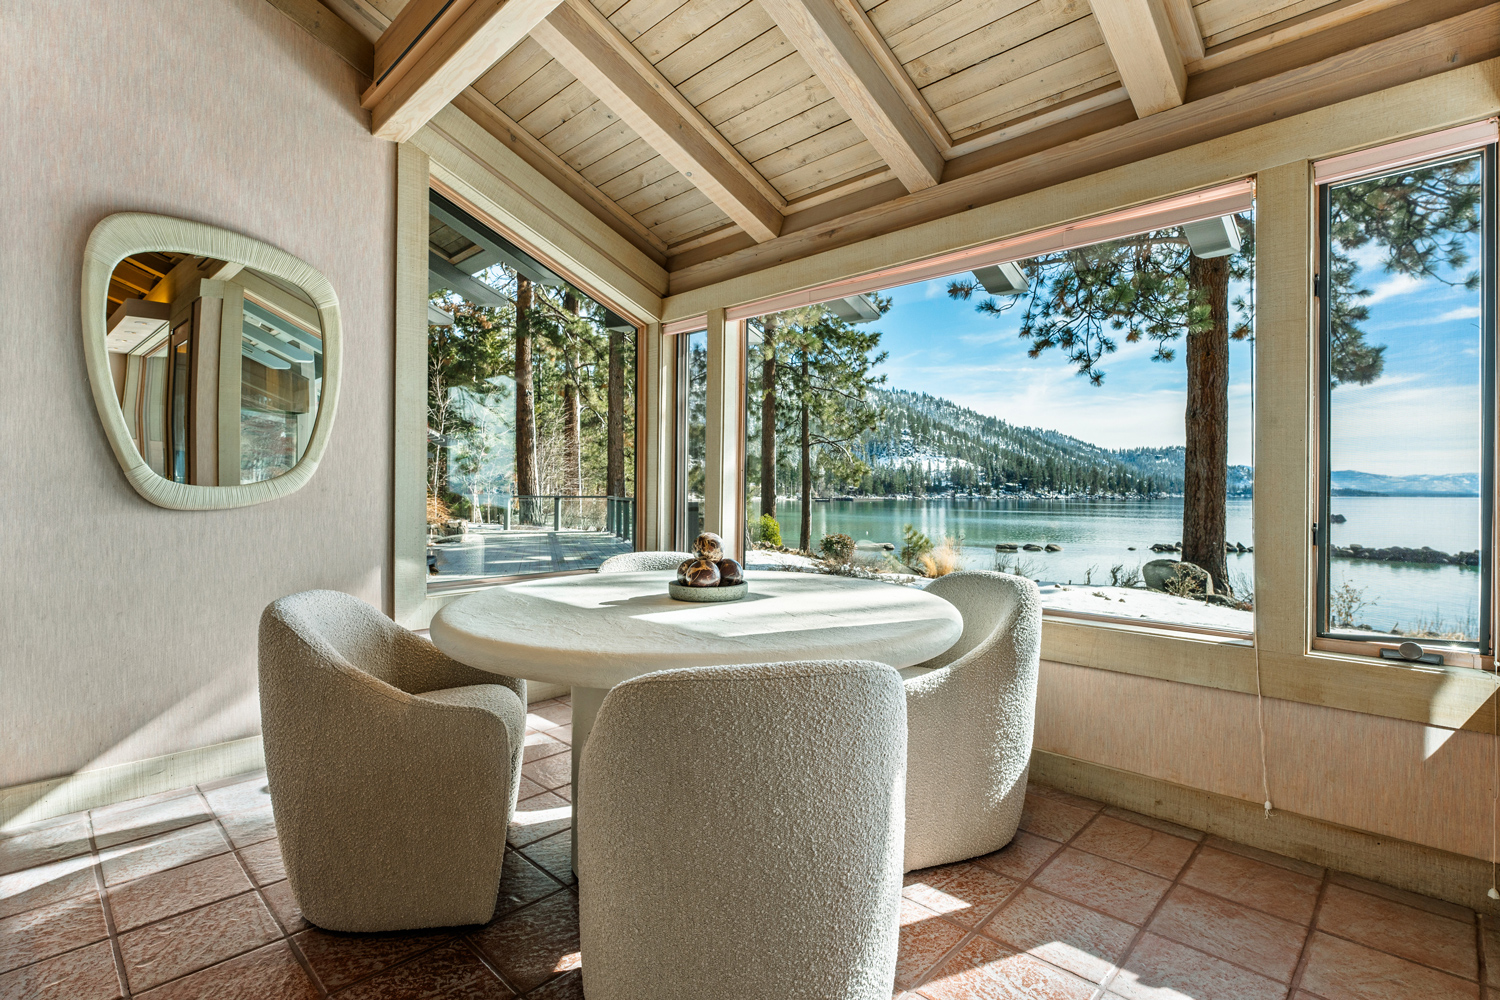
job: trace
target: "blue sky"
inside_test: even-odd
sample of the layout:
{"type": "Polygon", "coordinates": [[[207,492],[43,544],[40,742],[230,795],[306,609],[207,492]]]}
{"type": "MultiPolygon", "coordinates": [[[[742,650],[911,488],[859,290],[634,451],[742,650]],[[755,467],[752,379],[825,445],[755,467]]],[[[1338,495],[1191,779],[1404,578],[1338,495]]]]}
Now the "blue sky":
{"type": "MultiPolygon", "coordinates": [[[[1185,361],[1180,340],[1172,363],[1153,362],[1150,343],[1129,344],[1118,336],[1119,349],[1101,363],[1108,376],[1098,389],[1079,376],[1056,347],[1034,360],[1025,355],[1030,342],[1017,336],[1024,303],[998,318],[976,313],[973,303],[948,299],[946,278],[892,288],[893,308],[876,326],[890,355],[883,369],[890,387],[927,392],[1013,423],[1056,430],[1107,448],[1184,444],[1185,361]]],[[[1366,340],[1387,346],[1385,375],[1370,387],[1342,386],[1335,389],[1333,467],[1393,475],[1478,472],[1479,294],[1384,272],[1380,249],[1371,247],[1356,256],[1362,284],[1372,290],[1366,340]]],[[[1251,414],[1252,342],[1230,343],[1230,463],[1252,465],[1251,414]]]]}

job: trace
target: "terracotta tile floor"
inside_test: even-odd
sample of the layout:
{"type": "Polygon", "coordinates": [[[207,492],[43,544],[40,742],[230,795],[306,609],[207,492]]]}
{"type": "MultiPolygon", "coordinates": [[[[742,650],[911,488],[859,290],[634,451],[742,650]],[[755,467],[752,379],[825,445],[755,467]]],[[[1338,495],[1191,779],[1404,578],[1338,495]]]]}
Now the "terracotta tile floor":
{"type": "MultiPolygon", "coordinates": [[[[0,998],[246,1000],[334,996],[356,1000],[429,998],[563,1000],[582,997],[576,895],[569,863],[570,710],[566,698],[531,706],[523,796],[510,835],[495,917],[488,925],[409,934],[351,935],[324,932],[304,922],[284,878],[264,775],[245,776],[101,808],[0,834],[0,998]]],[[[1500,986],[1500,936],[1465,909],[1245,847],[1033,785],[1017,839],[993,855],[906,876],[895,997],[905,1000],[1271,1000],[1477,1000],[1500,986]]]]}

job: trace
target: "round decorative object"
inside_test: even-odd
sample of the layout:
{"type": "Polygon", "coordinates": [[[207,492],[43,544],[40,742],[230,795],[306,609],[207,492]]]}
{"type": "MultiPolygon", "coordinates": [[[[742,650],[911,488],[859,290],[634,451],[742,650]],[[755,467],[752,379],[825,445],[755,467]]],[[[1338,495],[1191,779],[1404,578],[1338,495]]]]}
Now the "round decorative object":
{"type": "Polygon", "coordinates": [[[690,558],[680,563],[676,572],[676,583],[686,586],[689,585],[688,572],[699,560],[695,558],[690,558]]]}
{"type": "Polygon", "coordinates": [[[719,569],[715,563],[704,559],[698,559],[679,569],[679,586],[685,586],[695,588],[710,588],[717,587],[721,580],[719,569]]]}
{"type": "Polygon", "coordinates": [[[712,532],[703,532],[698,535],[693,544],[692,552],[701,559],[716,563],[725,558],[722,537],[712,532]]]}
{"type": "Polygon", "coordinates": [[[744,579],[742,566],[735,560],[731,558],[726,558],[716,562],[720,573],[720,587],[732,586],[741,583],[744,579]]]}
{"type": "Polygon", "coordinates": [[[687,602],[708,603],[717,603],[741,600],[748,592],[748,583],[741,582],[728,586],[697,587],[685,586],[675,583],[668,583],[669,594],[674,599],[687,602]]]}

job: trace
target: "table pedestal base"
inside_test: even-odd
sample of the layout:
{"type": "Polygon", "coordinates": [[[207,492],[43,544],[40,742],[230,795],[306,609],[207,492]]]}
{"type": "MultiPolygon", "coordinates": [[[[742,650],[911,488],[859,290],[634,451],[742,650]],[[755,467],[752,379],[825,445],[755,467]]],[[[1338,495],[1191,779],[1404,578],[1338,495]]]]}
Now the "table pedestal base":
{"type": "Polygon", "coordinates": [[[571,690],[572,724],[571,757],[571,801],[572,807],[571,844],[573,872],[577,875],[578,816],[578,807],[580,788],[580,767],[583,750],[596,716],[609,689],[573,686],[571,690]]]}

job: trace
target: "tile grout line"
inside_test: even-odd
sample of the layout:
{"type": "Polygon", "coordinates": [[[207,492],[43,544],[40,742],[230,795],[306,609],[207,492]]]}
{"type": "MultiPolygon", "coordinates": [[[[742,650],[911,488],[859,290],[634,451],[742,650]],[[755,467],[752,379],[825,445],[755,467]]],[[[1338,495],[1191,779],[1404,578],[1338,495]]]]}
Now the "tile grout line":
{"type": "Polygon", "coordinates": [[[1328,888],[1331,883],[1332,870],[1325,866],[1323,876],[1313,910],[1309,918],[1308,928],[1287,995],[1292,998],[1300,990],[1310,956],[1313,940],[1317,932],[1318,918],[1327,895],[1328,888]]]}
{"type": "Polygon", "coordinates": [[[1108,994],[1114,982],[1148,932],[1151,925],[1176,887],[1180,884],[1181,877],[1191,866],[1206,845],[1207,835],[1205,831],[1203,838],[1195,842],[1191,852],[1152,909],[1131,939],[1120,959],[1106,974],[1097,986],[1097,991],[1094,995],[1095,1000],[1100,1000],[1108,994]]]}
{"type": "MultiPolygon", "coordinates": [[[[1099,807],[1091,814],[1067,840],[1059,843],[1057,848],[1045,859],[1009,894],[997,904],[990,914],[978,921],[973,928],[963,928],[959,925],[965,932],[958,942],[944,953],[919,976],[907,992],[919,993],[921,987],[930,982],[932,975],[954,957],[976,937],[980,935],[980,929],[989,923],[1002,908],[1018,896],[1023,889],[1031,885],[1033,878],[1073,843],[1076,838],[1103,812],[1104,804],[1099,802],[1099,807]]],[[[1023,831],[1043,839],[1051,840],[1031,831],[1023,831]]],[[[946,920],[940,913],[936,918],[946,920]]],[[[983,936],[988,940],[994,940],[987,935],[983,936]]],[[[903,891],[904,889],[904,878],[907,873],[903,873],[903,891]]],[[[1018,825],[1017,832],[1022,832],[1018,825]]]]}
{"type": "Polygon", "coordinates": [[[459,943],[475,957],[513,996],[520,997],[520,993],[501,972],[497,966],[484,950],[472,941],[469,934],[464,934],[457,939],[459,943]]]}
{"type": "Polygon", "coordinates": [[[221,818],[201,787],[194,785],[195,790],[230,847],[230,851],[262,904],[281,933],[281,938],[287,945],[320,997],[327,997],[329,993],[303,952],[265,896],[259,883],[240,854],[221,818]]]}
{"type": "Polygon", "coordinates": [[[85,814],[89,832],[90,851],[93,862],[91,866],[100,900],[115,968],[123,1000],[131,1000],[133,994],[129,983],[118,933],[114,919],[107,886],[102,871],[102,857],[98,848],[93,822],[92,809],[85,814]]]}

